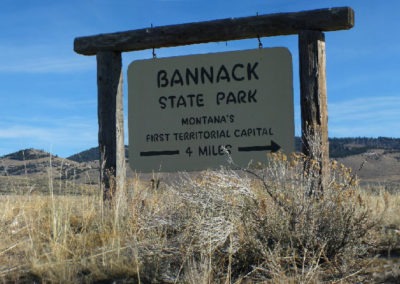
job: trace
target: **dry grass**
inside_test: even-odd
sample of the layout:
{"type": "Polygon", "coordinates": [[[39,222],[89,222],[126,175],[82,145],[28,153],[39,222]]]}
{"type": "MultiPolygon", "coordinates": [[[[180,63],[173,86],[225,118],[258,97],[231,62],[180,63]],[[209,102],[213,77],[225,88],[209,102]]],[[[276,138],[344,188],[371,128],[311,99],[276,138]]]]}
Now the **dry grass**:
{"type": "MultiPolygon", "coordinates": [[[[159,189],[152,189],[150,185],[134,179],[127,186],[128,190],[117,195],[112,206],[104,206],[101,193],[74,195],[55,195],[50,182],[48,195],[5,195],[0,197],[0,279],[4,282],[72,282],[89,283],[105,281],[144,283],[351,283],[365,280],[380,271],[369,269],[366,263],[372,263],[376,266],[377,259],[371,258],[377,253],[393,255],[400,246],[400,237],[396,230],[400,229],[400,195],[382,190],[368,191],[359,188],[349,171],[336,163],[332,164],[331,179],[322,196],[309,196],[314,177],[304,173],[304,157],[297,155],[287,157],[281,154],[270,156],[269,166],[251,168],[251,174],[223,169],[213,172],[205,172],[195,179],[183,172],[175,184],[162,184],[159,189]]],[[[399,280],[397,272],[398,264],[394,263],[390,274],[384,277],[399,280]]]]}

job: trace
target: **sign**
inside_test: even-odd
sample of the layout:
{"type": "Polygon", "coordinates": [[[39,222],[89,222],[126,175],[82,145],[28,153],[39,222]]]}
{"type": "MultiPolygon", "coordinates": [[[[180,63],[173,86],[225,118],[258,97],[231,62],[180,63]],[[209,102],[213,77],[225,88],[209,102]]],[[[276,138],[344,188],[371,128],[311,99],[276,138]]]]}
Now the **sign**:
{"type": "Polygon", "coordinates": [[[251,162],[266,162],[266,152],[279,150],[290,153],[294,151],[294,117],[292,71],[292,61],[290,51],[284,47],[241,51],[133,61],[128,68],[128,88],[129,160],[132,169],[140,172],[163,171],[190,171],[217,168],[221,165],[228,165],[225,150],[229,152],[234,162],[244,168],[251,162]]]}

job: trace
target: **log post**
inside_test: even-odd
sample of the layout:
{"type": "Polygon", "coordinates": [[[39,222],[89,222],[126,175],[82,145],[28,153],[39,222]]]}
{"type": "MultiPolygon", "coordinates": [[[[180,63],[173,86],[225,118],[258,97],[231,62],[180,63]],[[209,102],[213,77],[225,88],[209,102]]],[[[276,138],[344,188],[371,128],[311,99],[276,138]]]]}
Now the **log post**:
{"type": "Polygon", "coordinates": [[[318,173],[310,189],[310,194],[321,193],[326,186],[329,175],[329,153],[328,128],[326,73],[325,34],[319,31],[301,31],[299,34],[299,49],[300,71],[300,95],[302,128],[302,151],[309,159],[305,169],[309,174],[318,173]]]}
{"type": "Polygon", "coordinates": [[[126,167],[125,152],[124,129],[123,101],[123,74],[121,70],[120,77],[118,88],[116,102],[116,144],[117,148],[116,155],[116,188],[118,192],[120,192],[125,189],[126,179],[126,167]]]}
{"type": "Polygon", "coordinates": [[[125,161],[124,144],[123,121],[123,110],[122,73],[122,61],[120,52],[102,51],[97,53],[96,57],[97,61],[98,108],[98,114],[99,130],[98,135],[100,155],[100,185],[103,192],[103,196],[105,200],[111,200],[114,193],[118,190],[122,190],[125,182],[125,161]]]}

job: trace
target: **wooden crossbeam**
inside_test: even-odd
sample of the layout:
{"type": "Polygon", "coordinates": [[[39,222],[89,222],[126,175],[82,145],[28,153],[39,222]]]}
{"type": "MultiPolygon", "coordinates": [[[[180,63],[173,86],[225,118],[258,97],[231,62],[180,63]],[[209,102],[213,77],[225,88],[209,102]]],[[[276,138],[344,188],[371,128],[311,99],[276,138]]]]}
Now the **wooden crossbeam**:
{"type": "MultiPolygon", "coordinates": [[[[317,31],[302,31],[299,35],[299,58],[301,119],[302,123],[302,152],[311,159],[319,164],[318,168],[319,174],[318,178],[310,189],[310,193],[315,194],[319,194],[328,186],[329,170],[329,156],[328,123],[327,93],[326,78],[326,61],[325,38],[324,33],[317,31]]],[[[316,172],[315,167],[310,162],[305,170],[311,172],[316,172]]]]}
{"type": "Polygon", "coordinates": [[[354,12],[352,8],[348,7],[337,7],[339,8],[322,9],[298,12],[270,14],[238,18],[233,18],[201,22],[173,25],[96,35],[76,38],[74,42],[74,49],[77,53],[85,55],[94,55],[101,51],[115,51],[122,52],[167,47],[213,42],[272,36],[296,34],[303,30],[330,31],[350,29],[354,26],[354,12]]]}

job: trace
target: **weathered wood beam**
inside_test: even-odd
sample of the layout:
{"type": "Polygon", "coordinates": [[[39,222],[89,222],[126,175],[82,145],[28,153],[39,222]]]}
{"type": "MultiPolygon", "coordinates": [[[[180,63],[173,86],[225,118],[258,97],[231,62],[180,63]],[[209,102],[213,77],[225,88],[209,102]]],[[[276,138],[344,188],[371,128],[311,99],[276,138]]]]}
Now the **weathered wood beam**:
{"type": "Polygon", "coordinates": [[[326,64],[325,41],[324,33],[316,31],[303,31],[299,33],[299,51],[300,83],[300,96],[302,129],[302,152],[310,158],[310,162],[307,166],[306,170],[310,172],[318,171],[319,173],[316,178],[316,182],[312,186],[311,193],[322,192],[327,185],[327,180],[329,176],[329,153],[328,130],[327,90],[326,83],[326,64]]]}
{"type": "Polygon", "coordinates": [[[98,135],[100,154],[100,181],[103,188],[104,198],[110,200],[115,192],[121,188],[125,179],[125,162],[123,126],[123,119],[122,106],[123,102],[122,83],[122,62],[121,53],[106,51],[97,53],[97,74],[98,96],[98,116],[99,130],[98,135]]]}
{"type": "Polygon", "coordinates": [[[148,28],[115,33],[103,34],[93,36],[81,37],[76,38],[74,42],[74,49],[77,53],[85,55],[94,55],[101,51],[117,51],[122,52],[193,44],[252,38],[293,34],[297,34],[302,30],[330,31],[348,29],[352,28],[354,24],[354,11],[349,7],[338,7],[340,8],[323,9],[289,13],[280,13],[238,18],[234,18],[201,22],[148,28]]]}
{"type": "Polygon", "coordinates": [[[124,129],[124,125],[123,102],[123,72],[120,73],[120,78],[118,86],[116,102],[116,135],[116,189],[118,193],[125,189],[126,181],[126,169],[125,152],[124,129]]]}

